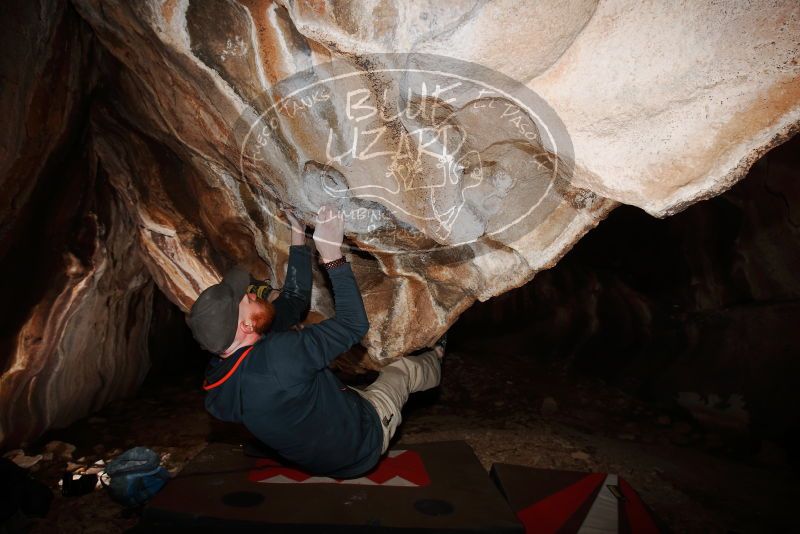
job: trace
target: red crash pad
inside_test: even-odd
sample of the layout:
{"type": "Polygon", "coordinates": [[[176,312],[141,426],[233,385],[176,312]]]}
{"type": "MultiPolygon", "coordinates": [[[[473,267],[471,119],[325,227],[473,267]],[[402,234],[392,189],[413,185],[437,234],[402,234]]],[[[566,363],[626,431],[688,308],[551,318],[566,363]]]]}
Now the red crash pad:
{"type": "Polygon", "coordinates": [[[376,468],[366,475],[355,479],[339,479],[327,477],[309,475],[301,470],[283,466],[277,459],[260,459],[256,461],[255,469],[249,471],[248,476],[249,481],[264,483],[300,483],[304,484],[321,483],[366,485],[371,486],[377,485],[392,486],[423,487],[430,484],[430,478],[419,453],[411,450],[390,450],[380,462],[376,468]]]}
{"type": "Polygon", "coordinates": [[[528,533],[546,534],[551,533],[637,533],[647,534],[667,531],[627,481],[615,474],[575,472],[543,469],[505,464],[493,464],[491,471],[491,476],[528,533]]]}

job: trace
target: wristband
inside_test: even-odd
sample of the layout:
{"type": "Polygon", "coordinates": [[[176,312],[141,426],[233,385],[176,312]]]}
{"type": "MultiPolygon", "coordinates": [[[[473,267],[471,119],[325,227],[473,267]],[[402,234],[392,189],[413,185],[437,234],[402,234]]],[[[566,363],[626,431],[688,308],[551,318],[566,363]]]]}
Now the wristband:
{"type": "Polygon", "coordinates": [[[323,267],[327,270],[329,270],[339,266],[348,262],[344,256],[343,256],[335,260],[329,262],[323,263],[323,267]]]}

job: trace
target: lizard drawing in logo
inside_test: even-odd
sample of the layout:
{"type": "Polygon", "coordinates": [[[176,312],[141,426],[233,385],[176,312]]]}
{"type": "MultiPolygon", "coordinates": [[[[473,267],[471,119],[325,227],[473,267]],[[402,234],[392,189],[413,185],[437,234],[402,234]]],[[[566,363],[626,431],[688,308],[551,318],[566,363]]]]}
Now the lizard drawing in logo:
{"type": "MultiPolygon", "coordinates": [[[[484,171],[479,151],[467,148],[467,135],[458,124],[447,123],[437,126],[420,126],[410,131],[402,132],[395,151],[389,156],[384,185],[366,184],[348,187],[337,180],[329,180],[325,172],[321,174],[322,189],[334,198],[355,197],[375,200],[397,212],[419,221],[419,227],[428,230],[440,241],[447,242],[458,218],[467,201],[465,195],[468,190],[479,186],[484,178],[484,171]],[[413,199],[414,210],[409,209],[409,199],[413,199]],[[415,191],[423,195],[414,195],[415,191]]],[[[326,168],[335,168],[340,158],[327,161],[326,168]]]]}

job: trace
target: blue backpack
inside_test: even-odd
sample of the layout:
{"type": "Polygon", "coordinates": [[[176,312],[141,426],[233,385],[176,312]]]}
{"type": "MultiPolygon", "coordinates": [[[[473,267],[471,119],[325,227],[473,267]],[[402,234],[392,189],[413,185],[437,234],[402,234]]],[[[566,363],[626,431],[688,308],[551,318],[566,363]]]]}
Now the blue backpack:
{"type": "Polygon", "coordinates": [[[160,465],[160,458],[157,453],[146,447],[135,447],[124,452],[108,464],[106,471],[111,480],[108,488],[113,499],[126,506],[137,506],[143,504],[159,491],[170,477],[168,471],[160,465]]]}

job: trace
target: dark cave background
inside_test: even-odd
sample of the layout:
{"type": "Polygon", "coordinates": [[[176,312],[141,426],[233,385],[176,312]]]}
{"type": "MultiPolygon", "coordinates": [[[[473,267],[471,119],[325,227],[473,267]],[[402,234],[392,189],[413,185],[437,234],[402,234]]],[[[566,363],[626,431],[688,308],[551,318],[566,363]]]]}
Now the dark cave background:
{"type": "MultiPolygon", "coordinates": [[[[469,308],[450,329],[449,350],[483,351],[490,359],[525,356],[542,364],[546,372],[568,377],[592,377],[619,388],[668,412],[678,412],[705,428],[738,434],[747,441],[750,454],[757,454],[764,439],[791,451],[800,446],[800,418],[796,393],[800,388],[800,185],[800,137],[795,137],[761,157],[745,179],[723,194],[698,203],[671,217],[658,219],[635,207],[621,206],[573,247],[554,268],[539,273],[529,284],[469,308]]],[[[156,295],[149,343],[153,365],[144,387],[153,387],[189,375],[201,381],[207,358],[194,343],[181,312],[161,294],[156,295]]],[[[789,460],[798,468],[797,459],[790,455],[789,460]]]]}
{"type": "Polygon", "coordinates": [[[671,217],[657,220],[636,207],[621,206],[587,235],[552,269],[539,273],[529,284],[469,309],[452,329],[457,343],[484,346],[488,356],[502,358],[504,353],[524,354],[550,363],[561,372],[597,377],[637,396],[665,407],[687,410],[700,424],[750,435],[756,449],[761,439],[773,440],[793,449],[800,445],[800,420],[797,397],[800,357],[800,140],[797,136],[762,157],[743,180],[722,195],[698,203],[671,217]],[[696,402],[677,402],[682,392],[696,402]]]}

